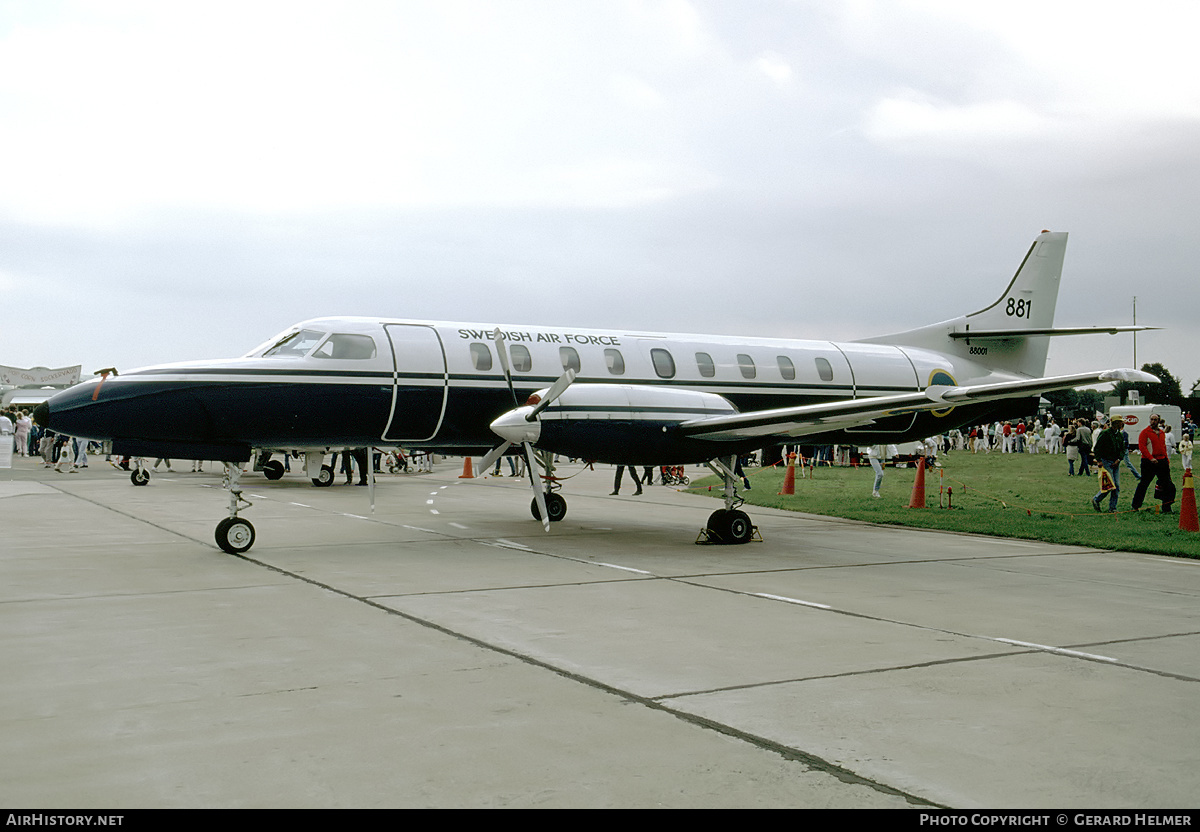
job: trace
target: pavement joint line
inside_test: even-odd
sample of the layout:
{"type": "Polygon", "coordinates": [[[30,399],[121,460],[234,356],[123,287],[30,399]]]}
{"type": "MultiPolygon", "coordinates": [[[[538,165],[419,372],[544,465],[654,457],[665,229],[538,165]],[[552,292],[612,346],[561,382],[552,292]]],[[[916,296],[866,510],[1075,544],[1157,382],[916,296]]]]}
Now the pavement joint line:
{"type": "Polygon", "coordinates": [[[979,661],[991,660],[1026,654],[1029,650],[1024,653],[1005,652],[931,660],[903,665],[893,665],[803,677],[794,677],[754,683],[750,683],[674,693],[657,696],[655,700],[672,700],[705,695],[807,682],[878,674],[979,661]]]}
{"type": "MultiPolygon", "coordinates": [[[[1060,648],[944,629],[831,607],[821,607],[815,604],[803,604],[831,613],[930,632],[965,638],[1002,643],[1024,648],[1024,652],[1044,652],[1102,664],[1188,682],[1200,682],[1200,678],[1155,669],[1064,647],[1060,648]]],[[[763,593],[756,593],[725,587],[711,586],[677,578],[665,578],[690,585],[750,597],[754,597],[796,605],[796,601],[781,596],[773,597],[763,593]]]]}
{"type": "Polygon", "coordinates": [[[901,797],[916,806],[940,807],[936,803],[864,777],[834,763],[758,735],[666,705],[656,700],[605,683],[597,679],[557,667],[545,661],[449,628],[435,622],[393,608],[372,600],[242,554],[235,554],[237,558],[363,604],[485,650],[508,657],[627,701],[669,714],[687,723],[722,734],[802,764],[810,769],[827,773],[846,783],[868,787],[884,794],[901,797]]]}

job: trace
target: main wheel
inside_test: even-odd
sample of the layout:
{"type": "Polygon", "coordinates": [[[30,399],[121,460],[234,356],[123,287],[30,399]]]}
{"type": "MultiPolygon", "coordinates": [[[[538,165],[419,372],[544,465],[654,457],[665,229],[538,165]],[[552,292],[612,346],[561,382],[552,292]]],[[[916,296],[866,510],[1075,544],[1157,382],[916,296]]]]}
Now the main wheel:
{"type": "Polygon", "coordinates": [[[714,538],[720,542],[725,542],[728,536],[728,520],[729,510],[722,508],[714,511],[708,519],[706,526],[710,538],[714,538]]]}
{"type": "Polygon", "coordinates": [[[131,474],[130,478],[133,485],[138,486],[143,486],[147,485],[150,479],[150,472],[145,469],[136,469],[131,474]]]}
{"type": "Polygon", "coordinates": [[[749,542],[753,533],[753,526],[747,514],[739,510],[734,510],[729,512],[726,522],[728,534],[725,542],[732,544],[743,544],[749,542]]]}
{"type": "MultiPolygon", "coordinates": [[[[567,505],[565,500],[559,493],[551,493],[544,495],[550,522],[556,522],[560,521],[565,517],[567,510],[567,505]]],[[[536,497],[531,503],[531,512],[535,520],[541,520],[541,515],[538,507],[536,497]]]]}
{"type": "Polygon", "coordinates": [[[333,485],[335,478],[335,473],[332,467],[327,465],[322,465],[319,476],[312,478],[313,485],[319,487],[329,487],[333,485]]]}
{"type": "Polygon", "coordinates": [[[278,480],[282,478],[285,472],[285,468],[283,463],[276,460],[271,460],[263,464],[262,469],[264,474],[268,480],[278,480]]]}
{"type": "Polygon", "coordinates": [[[255,530],[250,522],[240,517],[229,517],[221,521],[216,528],[215,535],[216,542],[221,549],[232,554],[240,554],[250,549],[255,539],[255,530]]]}

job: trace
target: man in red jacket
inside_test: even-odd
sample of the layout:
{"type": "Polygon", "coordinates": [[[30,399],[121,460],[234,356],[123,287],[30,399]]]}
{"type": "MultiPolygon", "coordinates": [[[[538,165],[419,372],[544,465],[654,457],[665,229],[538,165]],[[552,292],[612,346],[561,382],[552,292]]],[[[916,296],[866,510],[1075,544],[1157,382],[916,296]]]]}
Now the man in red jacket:
{"type": "Polygon", "coordinates": [[[1167,452],[1165,438],[1160,417],[1156,414],[1151,414],[1149,425],[1140,432],[1138,442],[1141,459],[1141,476],[1132,501],[1131,508],[1136,511],[1141,507],[1149,484],[1152,479],[1157,479],[1156,497],[1162,501],[1162,513],[1169,514],[1176,495],[1176,487],[1171,479],[1169,459],[1167,452]]]}

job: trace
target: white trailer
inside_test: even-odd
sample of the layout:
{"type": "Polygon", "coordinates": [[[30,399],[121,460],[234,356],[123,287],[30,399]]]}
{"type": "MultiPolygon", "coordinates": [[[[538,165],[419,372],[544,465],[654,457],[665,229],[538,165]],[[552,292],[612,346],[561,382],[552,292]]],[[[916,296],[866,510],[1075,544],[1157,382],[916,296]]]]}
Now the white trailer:
{"type": "Polygon", "coordinates": [[[1156,404],[1145,405],[1133,405],[1112,407],[1109,414],[1111,419],[1121,415],[1126,421],[1125,429],[1130,445],[1136,448],[1139,434],[1149,423],[1150,415],[1157,414],[1170,427],[1172,435],[1177,442],[1182,437],[1182,413],[1180,408],[1175,406],[1156,404]]]}

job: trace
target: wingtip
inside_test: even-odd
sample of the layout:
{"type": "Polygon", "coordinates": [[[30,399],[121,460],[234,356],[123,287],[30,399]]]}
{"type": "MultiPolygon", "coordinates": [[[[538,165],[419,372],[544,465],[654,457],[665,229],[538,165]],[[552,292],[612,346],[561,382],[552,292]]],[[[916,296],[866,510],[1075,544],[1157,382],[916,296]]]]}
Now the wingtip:
{"type": "Polygon", "coordinates": [[[1121,368],[1105,372],[1100,375],[1101,380],[1106,381],[1143,382],[1144,383],[1159,383],[1160,379],[1150,373],[1129,368],[1121,368]]]}

